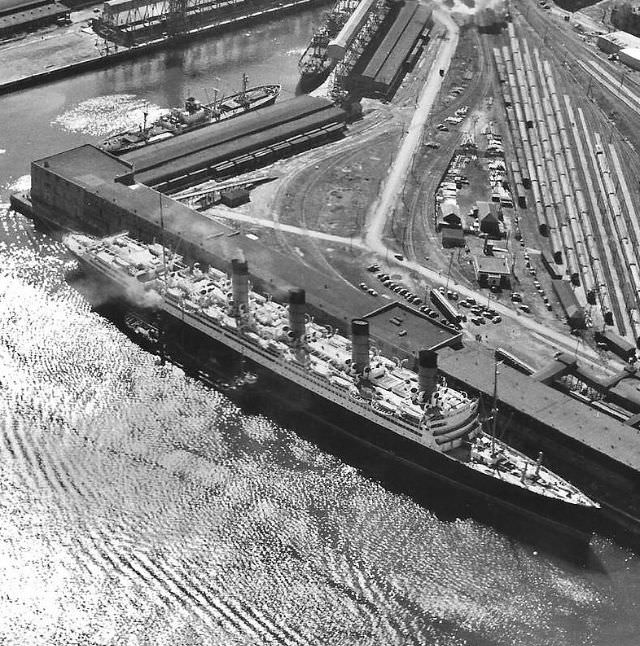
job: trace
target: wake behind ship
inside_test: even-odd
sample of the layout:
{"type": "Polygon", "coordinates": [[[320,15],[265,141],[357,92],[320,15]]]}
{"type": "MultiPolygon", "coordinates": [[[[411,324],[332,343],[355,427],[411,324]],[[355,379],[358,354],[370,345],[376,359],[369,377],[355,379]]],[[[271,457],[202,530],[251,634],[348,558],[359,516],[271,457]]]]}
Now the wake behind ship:
{"type": "Polygon", "coordinates": [[[142,244],[123,234],[101,239],[71,233],[64,242],[83,265],[115,285],[122,296],[133,303],[166,314],[236,352],[286,387],[295,386],[315,398],[318,417],[330,405],[340,423],[340,430],[424,469],[446,484],[509,510],[519,511],[563,533],[587,538],[592,530],[600,505],[542,465],[542,455],[534,461],[508,445],[484,429],[478,415],[478,400],[450,387],[438,374],[436,352],[420,351],[417,373],[398,364],[370,346],[367,320],[353,319],[351,341],[329,327],[321,326],[306,315],[304,289],[290,290],[288,307],[249,289],[247,262],[233,260],[231,278],[215,268],[187,267],[180,258],[157,244],[142,244]]]}

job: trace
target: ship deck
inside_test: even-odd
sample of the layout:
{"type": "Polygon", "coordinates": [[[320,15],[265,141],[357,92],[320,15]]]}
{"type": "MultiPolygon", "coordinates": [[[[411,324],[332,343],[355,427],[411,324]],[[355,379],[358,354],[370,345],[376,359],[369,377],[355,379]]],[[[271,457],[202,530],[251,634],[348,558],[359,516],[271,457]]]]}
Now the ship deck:
{"type": "MultiPolygon", "coordinates": [[[[506,365],[499,366],[499,402],[529,418],[535,431],[541,434],[559,433],[567,438],[590,448],[635,471],[640,471],[640,435],[637,430],[591,408],[552,388],[529,377],[506,365]]],[[[466,348],[455,352],[447,350],[439,353],[439,366],[442,373],[473,390],[490,397],[493,392],[494,359],[492,355],[484,351],[466,348]]]]}

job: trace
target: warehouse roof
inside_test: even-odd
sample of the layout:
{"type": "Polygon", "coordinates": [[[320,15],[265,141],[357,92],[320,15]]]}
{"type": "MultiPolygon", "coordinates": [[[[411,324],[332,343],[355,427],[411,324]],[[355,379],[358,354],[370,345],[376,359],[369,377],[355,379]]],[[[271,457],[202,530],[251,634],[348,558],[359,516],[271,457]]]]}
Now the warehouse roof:
{"type": "Polygon", "coordinates": [[[50,3],[50,0],[0,0],[0,15],[3,15],[19,11],[23,11],[50,3]]]}
{"type": "Polygon", "coordinates": [[[165,163],[136,173],[136,180],[144,184],[155,185],[168,179],[177,177],[230,160],[288,139],[298,134],[306,133],[335,122],[344,122],[346,117],[344,110],[332,106],[328,109],[263,130],[239,136],[231,141],[223,141],[189,154],[183,155],[173,160],[169,160],[165,163]]]}
{"type": "Polygon", "coordinates": [[[640,48],[640,38],[637,37],[625,31],[618,31],[600,35],[599,34],[598,39],[606,40],[621,48],[640,48]]]}
{"type": "Polygon", "coordinates": [[[16,28],[22,25],[27,26],[31,23],[48,18],[52,20],[58,17],[69,13],[69,8],[60,2],[48,2],[48,3],[28,8],[22,11],[0,15],[0,31],[12,28],[16,28]]]}
{"type": "Polygon", "coordinates": [[[86,144],[67,150],[40,160],[34,161],[33,164],[51,169],[55,173],[74,181],[83,186],[90,188],[106,182],[112,183],[115,177],[131,170],[131,166],[125,161],[107,153],[90,144],[86,144]]]}
{"type": "Polygon", "coordinates": [[[476,271],[477,272],[503,275],[511,273],[508,260],[506,256],[488,256],[482,255],[480,256],[473,256],[473,261],[476,271]]]}
{"type": "Polygon", "coordinates": [[[432,11],[430,7],[419,5],[416,12],[406,26],[398,40],[375,77],[375,83],[390,84],[397,75],[399,71],[402,67],[421,34],[424,30],[431,16],[432,11]]]}
{"type": "Polygon", "coordinates": [[[263,131],[333,107],[333,103],[326,99],[312,97],[305,95],[269,106],[228,120],[203,127],[131,152],[125,153],[122,157],[134,165],[134,169],[139,172],[162,165],[205,149],[235,140],[239,137],[263,131]]]}
{"type": "MultiPolygon", "coordinates": [[[[498,397],[500,402],[540,423],[540,434],[547,427],[588,446],[635,470],[640,470],[640,433],[618,421],[585,405],[566,395],[525,375],[503,363],[499,368],[498,397]]],[[[439,368],[445,374],[486,395],[493,394],[494,357],[485,352],[467,348],[456,352],[446,350],[439,353],[439,368]]]]}
{"type": "Polygon", "coordinates": [[[398,42],[409,22],[415,13],[418,5],[416,1],[410,0],[402,6],[380,44],[364,69],[363,76],[373,79],[378,73],[398,42]]]}
{"type": "Polygon", "coordinates": [[[414,353],[421,349],[430,349],[434,350],[451,344],[454,339],[462,337],[460,333],[455,332],[418,311],[400,302],[392,302],[363,316],[370,322],[372,336],[378,337],[405,352],[414,353]]]}

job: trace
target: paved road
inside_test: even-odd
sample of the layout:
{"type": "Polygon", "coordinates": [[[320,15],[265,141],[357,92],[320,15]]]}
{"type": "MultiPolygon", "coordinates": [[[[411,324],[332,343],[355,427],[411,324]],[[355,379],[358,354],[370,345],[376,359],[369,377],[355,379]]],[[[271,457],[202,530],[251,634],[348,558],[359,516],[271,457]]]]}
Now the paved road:
{"type": "Polygon", "coordinates": [[[434,17],[446,27],[448,36],[446,40],[440,41],[440,47],[420,96],[415,112],[390,171],[378,200],[373,204],[367,218],[366,231],[364,238],[366,244],[370,249],[384,254],[387,250],[382,241],[382,235],[387,218],[391,215],[399,194],[403,188],[414,156],[421,142],[423,132],[443,80],[439,73],[440,68],[447,71],[458,44],[459,28],[448,13],[440,8],[434,8],[434,17]]]}
{"type": "Polygon", "coordinates": [[[365,248],[361,240],[356,237],[351,238],[308,229],[306,228],[289,225],[279,222],[276,218],[272,219],[260,218],[248,215],[238,213],[230,209],[226,209],[222,207],[216,206],[202,214],[211,217],[220,217],[267,228],[271,228],[279,231],[301,235],[306,237],[328,241],[343,245],[361,248],[365,248]]]}
{"type": "MultiPolygon", "coordinates": [[[[425,267],[415,262],[395,260],[393,251],[385,246],[382,236],[387,219],[391,216],[398,196],[406,180],[413,157],[421,141],[422,133],[443,80],[439,73],[439,69],[448,69],[458,44],[459,28],[445,10],[439,8],[434,10],[434,18],[444,25],[448,33],[448,39],[442,40],[440,49],[422,91],[416,111],[394,161],[379,198],[373,205],[368,215],[364,240],[366,247],[375,252],[384,255],[388,264],[399,270],[411,271],[423,277],[435,285],[448,285],[464,297],[471,297],[481,302],[486,298],[486,293],[481,293],[452,281],[440,272],[425,267]]],[[[556,331],[526,315],[516,312],[506,306],[494,301],[492,306],[501,316],[515,320],[523,327],[552,343],[559,349],[576,355],[583,360],[601,362],[599,355],[594,351],[583,345],[581,349],[577,348],[578,341],[572,336],[556,331]]]]}

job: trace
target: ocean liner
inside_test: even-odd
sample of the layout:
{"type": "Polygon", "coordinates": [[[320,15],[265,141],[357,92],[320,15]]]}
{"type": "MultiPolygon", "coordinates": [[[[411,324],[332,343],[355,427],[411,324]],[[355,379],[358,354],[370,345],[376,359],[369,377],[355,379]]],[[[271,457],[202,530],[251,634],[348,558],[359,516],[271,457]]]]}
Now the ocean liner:
{"type": "Polygon", "coordinates": [[[174,108],[149,125],[145,121],[139,129],[133,129],[110,136],[99,146],[104,150],[116,155],[168,138],[214,123],[238,116],[247,112],[271,105],[276,101],[281,89],[279,84],[264,85],[247,88],[248,78],[243,74],[243,89],[239,92],[204,105],[192,96],[186,99],[184,109],[174,108]]]}
{"type": "Polygon", "coordinates": [[[288,307],[250,289],[247,261],[235,259],[231,264],[231,276],[212,267],[203,272],[198,265],[189,266],[160,244],[141,244],[124,233],[99,239],[80,234],[68,234],[63,241],[83,266],[116,286],[120,295],[136,306],[161,312],[239,354],[265,375],[281,383],[281,392],[292,386],[315,399],[323,416],[330,408],[343,432],[414,464],[448,485],[488,502],[531,517],[568,535],[588,538],[598,514],[599,504],[541,464],[542,454],[534,461],[495,436],[495,397],[492,422],[484,429],[478,413],[479,400],[449,386],[437,372],[437,355],[430,351],[420,351],[417,373],[380,354],[370,342],[367,319],[352,320],[350,340],[332,328],[318,324],[305,313],[305,290],[290,290],[288,307]]]}

